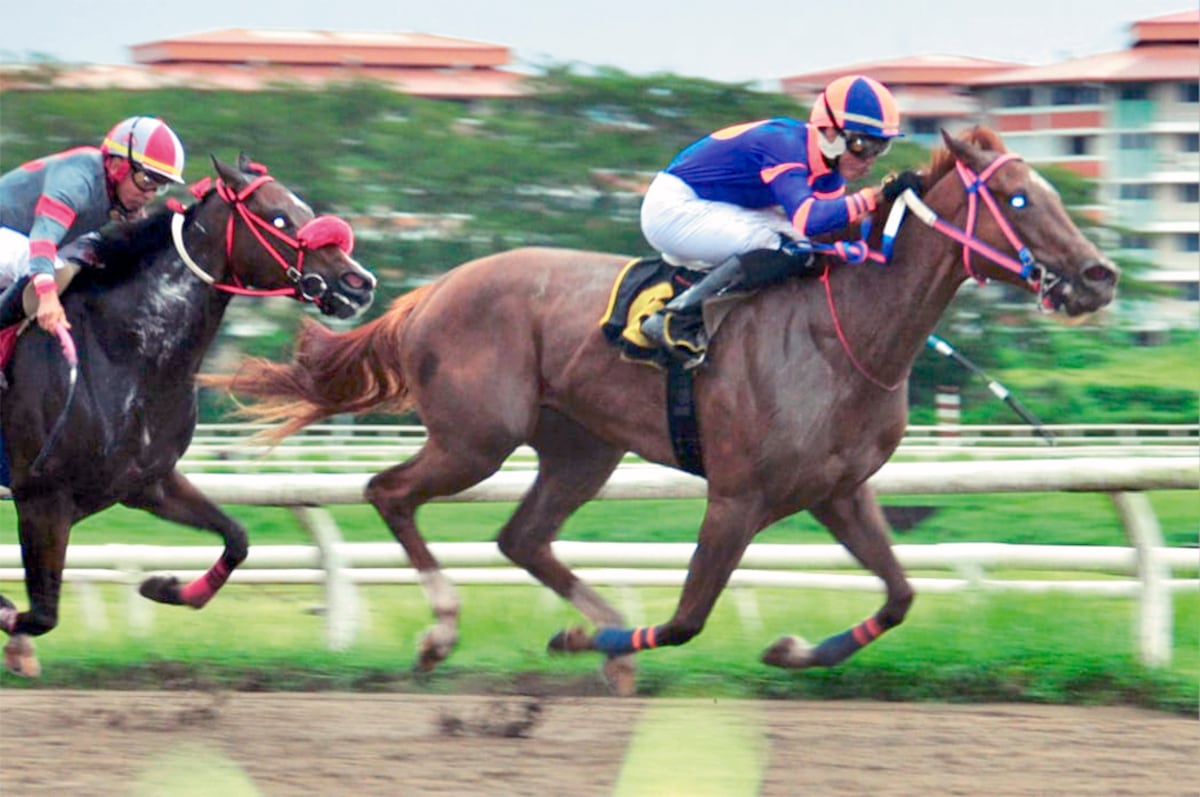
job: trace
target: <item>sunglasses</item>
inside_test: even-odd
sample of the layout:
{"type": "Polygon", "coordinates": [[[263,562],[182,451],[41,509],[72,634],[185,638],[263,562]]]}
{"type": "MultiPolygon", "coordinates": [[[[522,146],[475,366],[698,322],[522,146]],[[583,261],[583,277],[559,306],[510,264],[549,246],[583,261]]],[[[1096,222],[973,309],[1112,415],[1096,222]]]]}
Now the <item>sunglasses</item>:
{"type": "Polygon", "coordinates": [[[140,168],[134,168],[131,172],[131,179],[136,188],[141,191],[146,192],[152,191],[157,192],[167,186],[171,182],[166,178],[151,174],[140,168]]]}
{"type": "Polygon", "coordinates": [[[890,150],[892,140],[859,134],[848,134],[842,131],[842,136],[846,143],[847,151],[859,158],[867,159],[882,156],[890,150]]]}

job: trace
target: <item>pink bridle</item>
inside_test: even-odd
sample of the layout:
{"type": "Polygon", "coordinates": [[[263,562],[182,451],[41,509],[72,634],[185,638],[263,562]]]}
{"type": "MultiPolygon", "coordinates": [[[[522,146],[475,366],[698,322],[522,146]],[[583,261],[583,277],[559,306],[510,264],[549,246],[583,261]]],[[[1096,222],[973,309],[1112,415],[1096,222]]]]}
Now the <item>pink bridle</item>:
{"type": "MultiPolygon", "coordinates": [[[[236,284],[212,283],[215,289],[238,295],[261,296],[291,295],[299,300],[313,302],[323,296],[328,287],[323,277],[317,274],[305,275],[304,262],[306,254],[327,245],[335,245],[348,255],[353,252],[354,238],[352,228],[341,218],[329,215],[315,217],[302,226],[295,237],[290,236],[248,208],[245,201],[261,186],[274,180],[263,167],[258,167],[262,171],[240,191],[236,191],[219,178],[216,182],[215,191],[235,212],[230,214],[226,228],[226,258],[232,260],[234,240],[235,219],[239,217],[258,242],[282,268],[291,286],[274,289],[257,289],[244,286],[237,275],[232,276],[236,284]],[[264,235],[264,231],[280,242],[296,250],[296,262],[292,266],[264,235]]],[[[202,196],[208,189],[207,179],[192,187],[193,195],[202,196]]]]}
{"type": "Polygon", "coordinates": [[[960,230],[938,218],[933,227],[963,245],[963,263],[968,275],[981,284],[987,279],[977,275],[971,265],[971,252],[976,251],[1002,267],[1017,274],[1036,291],[1041,281],[1040,277],[1031,280],[1030,276],[1038,266],[1029,248],[1025,246],[1000,208],[986,182],[1006,163],[1022,160],[1015,153],[1005,153],[998,157],[981,172],[977,174],[959,160],[955,161],[955,168],[964,186],[968,202],[966,229],[960,230]],[[974,237],[974,230],[977,220],[978,200],[981,195],[995,222],[1019,259],[1014,259],[974,237]]]}

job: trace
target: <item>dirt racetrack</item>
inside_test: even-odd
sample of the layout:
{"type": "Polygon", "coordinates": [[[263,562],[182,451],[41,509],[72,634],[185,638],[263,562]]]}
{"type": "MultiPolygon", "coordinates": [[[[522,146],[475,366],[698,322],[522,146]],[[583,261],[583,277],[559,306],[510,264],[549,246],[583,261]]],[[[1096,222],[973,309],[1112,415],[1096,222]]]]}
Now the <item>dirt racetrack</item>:
{"type": "Polygon", "coordinates": [[[547,698],[313,693],[94,692],[0,689],[0,795],[72,797],[353,795],[578,796],[686,795],[690,797],[910,795],[1136,795],[1140,797],[1196,795],[1200,778],[1200,721],[1123,708],[1069,708],[1033,705],[927,705],[849,702],[659,700],[558,697],[547,698]]]}

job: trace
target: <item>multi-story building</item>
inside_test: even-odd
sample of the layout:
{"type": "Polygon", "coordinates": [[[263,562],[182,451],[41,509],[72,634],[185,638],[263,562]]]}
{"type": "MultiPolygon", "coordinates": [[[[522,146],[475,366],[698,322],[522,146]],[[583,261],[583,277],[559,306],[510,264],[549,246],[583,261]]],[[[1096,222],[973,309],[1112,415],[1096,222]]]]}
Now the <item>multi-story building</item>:
{"type": "Polygon", "coordinates": [[[1173,287],[1177,300],[1200,301],[1200,10],[1142,20],[1132,24],[1133,42],[1128,49],[1040,67],[1030,67],[976,78],[971,83],[989,124],[1001,132],[1009,145],[1031,162],[1063,165],[1096,182],[1094,215],[1119,232],[1111,243],[1118,252],[1154,265],[1144,278],[1173,287]]]}
{"type": "Polygon", "coordinates": [[[1163,285],[1173,298],[1155,303],[1151,312],[1168,320],[1195,325],[1200,291],[1200,9],[1137,21],[1131,25],[1132,44],[1124,50],[1035,67],[942,56],[924,56],[850,66],[782,79],[783,91],[811,103],[829,78],[861,72],[892,87],[904,111],[904,130],[913,140],[930,145],[938,126],[952,130],[983,122],[1001,132],[1007,144],[1033,164],[1052,164],[1068,168],[1096,183],[1093,204],[1079,209],[1107,228],[1106,251],[1151,265],[1140,277],[1163,285]]]}

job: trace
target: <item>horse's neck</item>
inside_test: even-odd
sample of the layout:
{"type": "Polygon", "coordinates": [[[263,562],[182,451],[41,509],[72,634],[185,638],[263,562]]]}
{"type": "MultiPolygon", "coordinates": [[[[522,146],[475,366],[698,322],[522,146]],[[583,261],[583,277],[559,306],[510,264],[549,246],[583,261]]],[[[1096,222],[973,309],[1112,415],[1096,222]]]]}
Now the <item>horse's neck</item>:
{"type": "Polygon", "coordinates": [[[947,239],[935,233],[910,214],[897,237],[890,262],[886,264],[834,264],[823,298],[839,339],[832,344],[845,350],[871,378],[887,385],[902,383],[916,358],[964,279],[957,262],[957,248],[947,239]]]}
{"type": "Polygon", "coordinates": [[[137,353],[150,369],[169,372],[196,371],[205,351],[215,336],[228,302],[228,297],[212,289],[187,267],[173,243],[168,239],[157,251],[146,255],[127,278],[103,284],[96,301],[87,301],[88,323],[97,326],[96,334],[107,342],[106,347],[137,353]]]}

